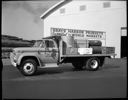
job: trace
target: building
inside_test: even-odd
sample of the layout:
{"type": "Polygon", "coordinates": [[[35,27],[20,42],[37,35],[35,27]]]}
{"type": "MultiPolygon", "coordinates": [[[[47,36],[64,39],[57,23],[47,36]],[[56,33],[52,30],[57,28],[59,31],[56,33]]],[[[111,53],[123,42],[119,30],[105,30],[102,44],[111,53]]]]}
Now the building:
{"type": "Polygon", "coordinates": [[[104,47],[105,46],[113,46],[115,47],[115,51],[117,55],[116,57],[118,58],[123,57],[126,55],[126,44],[125,42],[127,34],[127,21],[126,16],[127,18],[126,9],[126,1],[98,1],[94,0],[89,1],[83,0],[65,0],[61,1],[49,9],[44,13],[41,15],[41,19],[43,20],[44,27],[43,25],[44,34],[44,38],[45,37],[53,35],[72,35],[77,39],[84,39],[82,38],[91,39],[100,39],[102,42],[104,47]]]}

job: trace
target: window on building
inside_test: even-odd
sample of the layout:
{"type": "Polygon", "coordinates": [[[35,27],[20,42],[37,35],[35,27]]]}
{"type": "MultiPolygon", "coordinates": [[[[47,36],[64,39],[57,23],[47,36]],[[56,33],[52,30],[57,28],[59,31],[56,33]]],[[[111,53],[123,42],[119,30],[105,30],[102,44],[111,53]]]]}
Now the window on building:
{"type": "Polygon", "coordinates": [[[104,2],[103,4],[103,8],[107,8],[111,6],[110,3],[111,2],[104,2]]]}
{"type": "Polygon", "coordinates": [[[80,11],[82,11],[86,10],[86,6],[85,5],[81,5],[80,7],[80,11]]]}
{"type": "Polygon", "coordinates": [[[65,13],[65,8],[61,8],[63,9],[60,9],[60,13],[63,14],[61,13],[65,13]]]}

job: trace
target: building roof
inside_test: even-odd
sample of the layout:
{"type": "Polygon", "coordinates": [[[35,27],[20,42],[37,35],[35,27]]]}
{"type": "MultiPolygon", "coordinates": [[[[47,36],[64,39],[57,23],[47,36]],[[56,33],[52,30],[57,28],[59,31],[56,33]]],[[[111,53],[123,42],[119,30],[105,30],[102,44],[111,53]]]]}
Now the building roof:
{"type": "Polygon", "coordinates": [[[73,0],[63,0],[54,5],[46,11],[39,17],[42,19],[44,19],[53,12],[57,9],[71,1],[73,0]]]}

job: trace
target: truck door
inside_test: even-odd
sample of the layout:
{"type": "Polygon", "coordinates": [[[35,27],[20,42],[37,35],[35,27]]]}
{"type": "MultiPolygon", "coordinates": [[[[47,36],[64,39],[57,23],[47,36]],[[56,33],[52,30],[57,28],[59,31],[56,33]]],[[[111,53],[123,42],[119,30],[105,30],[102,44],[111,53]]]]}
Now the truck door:
{"type": "Polygon", "coordinates": [[[46,63],[57,63],[58,59],[58,49],[57,45],[55,41],[51,39],[47,39],[49,40],[45,40],[45,55],[46,59],[45,57],[46,63]]]}
{"type": "Polygon", "coordinates": [[[46,56],[45,53],[45,44],[43,40],[42,40],[38,47],[39,47],[38,54],[39,57],[42,65],[43,66],[46,61],[47,60],[45,56],[46,56]]]}

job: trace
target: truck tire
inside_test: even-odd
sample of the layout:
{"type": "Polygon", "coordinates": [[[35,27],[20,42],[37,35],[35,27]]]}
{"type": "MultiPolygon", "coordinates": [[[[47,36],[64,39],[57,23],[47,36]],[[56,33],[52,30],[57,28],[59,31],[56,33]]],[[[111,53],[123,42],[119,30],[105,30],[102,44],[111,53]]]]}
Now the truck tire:
{"type": "Polygon", "coordinates": [[[79,62],[74,62],[76,63],[72,63],[73,67],[77,70],[82,70],[83,65],[82,61],[81,63],[79,62]]]}
{"type": "Polygon", "coordinates": [[[98,58],[95,57],[91,58],[87,59],[87,60],[84,64],[83,69],[85,69],[91,71],[95,71],[99,69],[100,65],[100,60],[98,58]]]}
{"type": "Polygon", "coordinates": [[[24,60],[19,68],[19,69],[23,75],[27,76],[31,76],[34,75],[37,71],[37,62],[35,60],[31,59],[26,59],[28,60],[24,60]]]}

